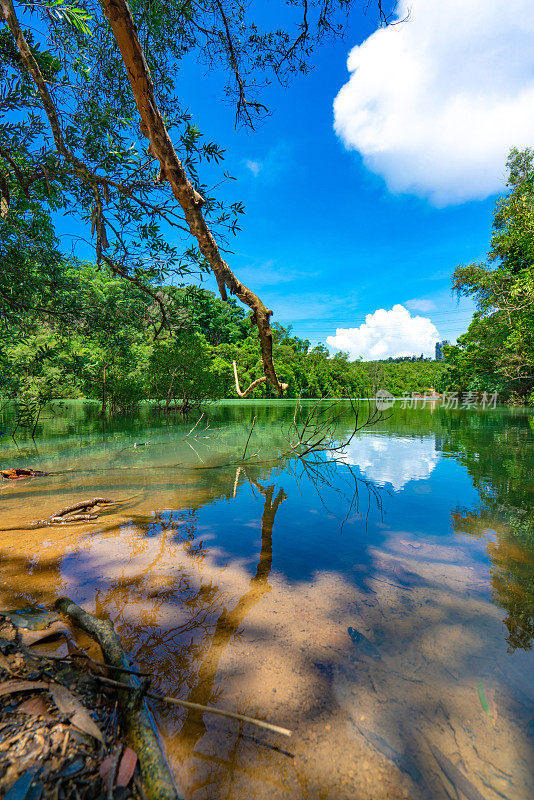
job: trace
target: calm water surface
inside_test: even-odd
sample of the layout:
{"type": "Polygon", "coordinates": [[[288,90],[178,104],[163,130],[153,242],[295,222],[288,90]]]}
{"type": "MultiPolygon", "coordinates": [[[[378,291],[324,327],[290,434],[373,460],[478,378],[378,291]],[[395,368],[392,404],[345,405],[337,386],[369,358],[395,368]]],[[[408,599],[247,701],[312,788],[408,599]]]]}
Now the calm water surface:
{"type": "MultiPolygon", "coordinates": [[[[186,438],[195,420],[167,422],[148,410],[103,428],[96,405],[73,402],[41,425],[35,442],[0,437],[2,466],[32,466],[52,473],[48,477],[2,484],[0,492],[0,602],[4,608],[51,601],[65,593],[92,612],[112,618],[125,648],[142,668],[156,675],[155,687],[169,694],[266,718],[294,730],[290,740],[229,720],[153,706],[177,785],[188,800],[255,798],[374,798],[525,800],[534,797],[534,509],[534,418],[527,410],[455,411],[440,409],[395,410],[391,418],[355,437],[340,461],[306,465],[294,460],[271,460],[284,445],[281,424],[292,415],[293,404],[286,402],[232,402],[211,406],[197,428],[186,438]],[[97,495],[122,501],[92,523],[33,529],[29,525],[68,504],[97,495]],[[254,415],[258,418],[246,454],[254,457],[242,465],[243,450],[254,415]]],[[[8,411],[0,426],[9,432],[8,411]]]]}

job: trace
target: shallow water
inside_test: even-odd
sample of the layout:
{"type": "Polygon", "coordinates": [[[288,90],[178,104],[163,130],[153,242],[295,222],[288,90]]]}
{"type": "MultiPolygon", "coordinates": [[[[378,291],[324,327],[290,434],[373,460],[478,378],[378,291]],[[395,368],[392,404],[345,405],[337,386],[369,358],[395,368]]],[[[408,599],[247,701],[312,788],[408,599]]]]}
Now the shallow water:
{"type": "MultiPolygon", "coordinates": [[[[391,418],[357,434],[339,461],[308,465],[275,456],[284,445],[281,423],[292,416],[293,403],[232,402],[212,405],[196,429],[187,436],[195,420],[168,423],[149,409],[103,428],[96,404],[68,403],[53,419],[43,420],[35,442],[0,437],[1,466],[32,466],[52,473],[46,477],[3,483],[0,492],[0,599],[4,608],[51,601],[65,593],[92,612],[112,618],[126,650],[142,668],[156,675],[155,688],[173,695],[268,719],[295,731],[290,740],[229,720],[157,706],[153,708],[177,783],[186,799],[231,798],[473,798],[525,800],[534,796],[534,702],[532,638],[534,634],[534,420],[527,410],[448,411],[439,408],[395,409],[391,418]],[[34,529],[28,525],[69,504],[96,495],[122,501],[94,522],[34,529]],[[255,415],[257,419],[247,450],[248,462],[242,463],[243,450],[255,415]]],[[[9,415],[0,425],[9,432],[9,415]]]]}

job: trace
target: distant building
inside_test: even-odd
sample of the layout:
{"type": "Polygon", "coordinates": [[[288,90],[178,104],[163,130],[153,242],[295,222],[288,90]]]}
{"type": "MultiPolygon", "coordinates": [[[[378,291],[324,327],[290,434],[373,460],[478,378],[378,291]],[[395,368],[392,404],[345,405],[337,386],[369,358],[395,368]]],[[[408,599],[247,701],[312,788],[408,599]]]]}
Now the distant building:
{"type": "Polygon", "coordinates": [[[435,347],[435,360],[440,361],[444,359],[443,350],[443,346],[450,344],[449,340],[444,340],[436,342],[435,347]]]}

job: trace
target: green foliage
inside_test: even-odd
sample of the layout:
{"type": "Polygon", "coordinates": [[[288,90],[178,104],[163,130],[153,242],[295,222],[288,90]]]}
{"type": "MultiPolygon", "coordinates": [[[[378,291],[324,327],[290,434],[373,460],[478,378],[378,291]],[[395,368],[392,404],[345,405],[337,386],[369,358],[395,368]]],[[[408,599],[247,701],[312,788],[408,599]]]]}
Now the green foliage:
{"type": "Polygon", "coordinates": [[[187,413],[202,402],[219,398],[224,396],[224,373],[226,366],[222,361],[212,362],[211,348],[205,337],[199,333],[182,331],[176,334],[154,341],[148,361],[147,389],[149,397],[162,402],[166,409],[176,405],[182,413],[187,413]]]}
{"type": "MultiPolygon", "coordinates": [[[[39,396],[41,403],[60,398],[86,397],[100,400],[108,413],[127,412],[144,399],[156,400],[163,408],[178,407],[186,412],[206,400],[235,396],[232,361],[236,360],[241,383],[245,386],[263,374],[257,334],[246,313],[234,301],[224,302],[209,291],[189,286],[154,287],[155,294],[165,299],[168,327],[162,328],[155,302],[143,290],[115,276],[110,270],[86,263],[58,261],[52,314],[27,309],[5,324],[1,356],[0,391],[4,397],[39,396]]],[[[431,361],[350,362],[343,352],[332,356],[322,344],[311,349],[309,342],[292,334],[290,328],[274,327],[274,355],[282,379],[288,383],[287,397],[372,396],[381,387],[398,396],[408,393],[428,391],[438,380],[443,364],[431,361]]],[[[270,396],[270,389],[261,383],[252,394],[252,398],[270,396]]],[[[51,289],[46,301],[52,303],[51,289]]]]}
{"type": "Polygon", "coordinates": [[[494,219],[492,240],[486,263],[457,267],[453,277],[453,288],[460,295],[473,297],[477,305],[477,312],[466,334],[460,337],[456,346],[444,348],[446,367],[440,386],[457,390],[497,391],[504,397],[529,402],[534,389],[534,151],[527,149],[521,152],[513,149],[507,162],[509,193],[497,201],[494,219]]]}
{"type": "MultiPolygon", "coordinates": [[[[41,91],[25,66],[8,19],[0,23],[0,179],[2,214],[10,214],[9,224],[17,229],[21,192],[43,222],[50,211],[59,208],[74,217],[80,235],[94,240],[96,259],[144,285],[174,283],[188,275],[205,273],[208,265],[196,246],[179,241],[188,224],[166,181],[159,178],[159,164],[146,153],[147,141],[139,126],[139,117],[122,56],[101,4],[92,0],[50,0],[43,4],[15,4],[15,15],[42,76],[41,91]],[[43,97],[45,83],[50,97],[43,97]]],[[[204,200],[203,213],[213,233],[222,242],[237,232],[245,209],[239,199],[223,201],[210,189],[232,178],[221,166],[225,149],[201,133],[179,95],[182,61],[187,55],[188,67],[200,61],[199,80],[207,65],[227,70],[224,95],[235,102],[237,117],[248,125],[267,111],[257,94],[274,73],[281,81],[293,73],[306,72],[315,46],[325,36],[341,32],[348,0],[309,0],[301,19],[297,11],[287,30],[269,26],[277,11],[266,17],[267,27],[260,29],[253,4],[231,0],[202,4],[184,0],[170,3],[136,0],[129,5],[153,80],[157,103],[189,179],[204,200]]],[[[18,292],[32,302],[34,287],[31,275],[19,269],[18,292]]],[[[39,242],[36,230],[23,229],[18,235],[39,242]]]]}

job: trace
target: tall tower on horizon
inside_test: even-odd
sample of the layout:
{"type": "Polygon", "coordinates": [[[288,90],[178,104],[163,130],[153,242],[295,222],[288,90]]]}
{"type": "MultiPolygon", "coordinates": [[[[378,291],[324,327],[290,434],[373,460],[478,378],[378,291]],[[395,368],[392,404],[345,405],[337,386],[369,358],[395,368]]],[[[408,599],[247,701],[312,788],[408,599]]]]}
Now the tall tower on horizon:
{"type": "Polygon", "coordinates": [[[443,350],[443,346],[450,344],[449,340],[444,340],[436,342],[435,347],[435,360],[440,361],[444,359],[443,350]]]}

